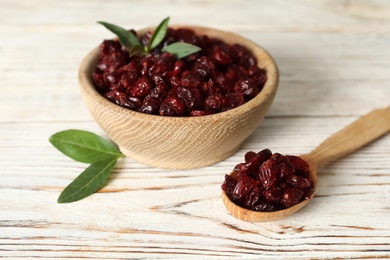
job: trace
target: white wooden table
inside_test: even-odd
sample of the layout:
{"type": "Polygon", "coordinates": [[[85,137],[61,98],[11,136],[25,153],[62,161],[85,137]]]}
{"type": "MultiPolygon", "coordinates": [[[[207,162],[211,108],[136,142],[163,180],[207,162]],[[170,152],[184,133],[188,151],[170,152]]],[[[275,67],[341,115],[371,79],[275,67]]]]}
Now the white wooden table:
{"type": "Polygon", "coordinates": [[[300,154],[308,152],[333,133],[373,109],[390,105],[390,1],[384,1],[191,1],[100,1],[0,0],[0,258],[20,259],[33,258],[76,258],[99,259],[160,258],[284,258],[390,258],[390,134],[348,156],[321,168],[317,195],[307,207],[287,219],[269,223],[246,223],[232,217],[222,204],[220,186],[225,176],[242,158],[246,151],[267,148],[279,153],[300,154]],[[63,188],[75,178],[86,166],[61,155],[48,141],[49,136],[59,131],[72,128],[87,130],[105,136],[88,112],[80,96],[77,79],[78,67],[82,58],[105,38],[113,35],[95,22],[103,20],[136,29],[156,24],[167,16],[176,24],[195,24],[235,31],[267,48],[278,63],[281,74],[278,94],[266,118],[235,155],[213,166],[187,171],[169,171],[148,167],[129,158],[121,159],[102,191],[76,203],[57,205],[56,200],[63,188]]]}

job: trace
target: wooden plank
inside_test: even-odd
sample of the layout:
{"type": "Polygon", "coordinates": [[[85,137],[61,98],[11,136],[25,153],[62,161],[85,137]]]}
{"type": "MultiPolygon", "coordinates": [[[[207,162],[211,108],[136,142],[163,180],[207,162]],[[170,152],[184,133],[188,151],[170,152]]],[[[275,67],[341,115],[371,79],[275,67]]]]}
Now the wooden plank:
{"type": "Polygon", "coordinates": [[[332,134],[372,109],[390,105],[389,68],[390,62],[390,6],[387,0],[363,1],[332,0],[264,1],[217,0],[213,1],[102,1],[73,0],[61,2],[48,0],[22,1],[1,0],[0,5],[0,242],[0,259],[49,258],[124,259],[135,258],[183,258],[187,259],[264,258],[300,259],[319,258],[390,258],[390,196],[390,135],[386,136],[354,153],[319,169],[319,187],[315,198],[302,210],[288,219],[269,223],[248,223],[232,218],[222,203],[220,186],[226,173],[242,160],[246,151],[269,148],[276,152],[295,154],[307,153],[332,134]],[[47,140],[52,133],[71,128],[82,129],[106,136],[86,110],[78,89],[77,72],[81,59],[104,38],[111,38],[112,34],[96,24],[96,20],[104,20],[130,27],[138,28],[157,23],[170,14],[172,23],[205,25],[227,30],[233,30],[267,48],[279,65],[281,74],[279,91],[272,107],[264,121],[244,143],[238,152],[222,162],[208,167],[186,171],[170,171],[148,167],[128,158],[120,160],[103,189],[82,201],[70,204],[56,204],[59,194],[86,166],[61,155],[47,140]]]}

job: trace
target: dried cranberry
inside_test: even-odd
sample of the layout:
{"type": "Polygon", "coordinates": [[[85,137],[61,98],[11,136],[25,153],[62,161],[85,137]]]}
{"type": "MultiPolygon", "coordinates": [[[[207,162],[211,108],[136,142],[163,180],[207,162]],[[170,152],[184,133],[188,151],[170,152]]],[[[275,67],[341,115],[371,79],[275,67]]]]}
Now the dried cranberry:
{"type": "Polygon", "coordinates": [[[251,190],[249,194],[246,195],[244,201],[244,205],[245,207],[250,209],[254,207],[261,202],[263,196],[262,195],[262,189],[256,186],[251,190]]]}
{"type": "Polygon", "coordinates": [[[140,78],[139,78],[135,84],[134,88],[131,91],[132,96],[137,97],[143,97],[150,93],[150,89],[153,87],[149,78],[145,76],[144,76],[140,78]]]}
{"type": "Polygon", "coordinates": [[[264,161],[261,159],[263,159],[259,154],[255,153],[252,158],[245,163],[245,173],[249,176],[254,177],[252,178],[258,179],[258,175],[257,172],[258,172],[260,167],[264,161]]]}
{"type": "Polygon", "coordinates": [[[240,93],[241,93],[246,97],[249,99],[253,98],[255,96],[259,93],[258,89],[255,85],[251,80],[239,80],[234,87],[235,92],[240,93]]]}
{"type": "Polygon", "coordinates": [[[200,116],[209,115],[212,114],[208,111],[202,110],[192,110],[190,113],[191,116],[200,116]]]}
{"type": "Polygon", "coordinates": [[[183,100],[177,97],[170,97],[164,100],[163,100],[160,106],[159,113],[160,115],[169,116],[180,116],[184,114],[185,110],[185,105],[183,100]]]}
{"type": "MultiPolygon", "coordinates": [[[[237,164],[234,168],[235,174],[229,178],[232,183],[231,177],[234,179],[235,186],[231,193],[228,194],[232,201],[246,208],[259,211],[274,211],[287,208],[295,205],[305,199],[311,199],[314,189],[314,183],[308,178],[299,174],[299,171],[295,171],[294,167],[290,162],[298,163],[298,166],[305,166],[301,170],[307,170],[304,161],[298,157],[284,156],[278,153],[273,153],[268,149],[264,149],[257,153],[250,151],[245,154],[245,162],[237,164]]],[[[223,190],[227,189],[224,185],[223,190]]]]}
{"type": "Polygon", "coordinates": [[[173,67],[173,71],[172,72],[173,76],[178,76],[182,71],[185,66],[184,62],[181,60],[177,60],[174,65],[173,67]]]}
{"type": "Polygon", "coordinates": [[[128,52],[124,50],[119,42],[120,41],[112,40],[104,40],[102,44],[100,45],[99,50],[99,59],[98,63],[97,68],[103,71],[106,70],[110,70],[111,67],[116,68],[124,65],[128,63],[129,59],[129,57],[128,52]]]}
{"type": "Polygon", "coordinates": [[[208,60],[207,57],[203,56],[200,58],[194,63],[192,71],[196,74],[203,78],[208,77],[210,76],[214,68],[213,63],[208,60]]]}
{"type": "Polygon", "coordinates": [[[275,211],[281,208],[276,205],[272,203],[268,203],[264,202],[265,203],[260,203],[260,204],[255,206],[253,209],[253,210],[267,212],[275,211]]]}
{"type": "Polygon", "coordinates": [[[106,85],[105,82],[103,75],[104,74],[94,73],[92,75],[92,79],[94,84],[99,91],[104,91],[106,85]]]}
{"type": "Polygon", "coordinates": [[[245,100],[242,94],[238,93],[229,93],[225,96],[227,101],[225,104],[222,109],[225,110],[229,110],[237,107],[245,103],[245,100]]]}
{"type": "Polygon", "coordinates": [[[200,93],[198,89],[194,88],[195,89],[190,89],[182,87],[178,87],[180,88],[177,88],[177,94],[179,98],[183,99],[188,109],[193,110],[201,109],[203,104],[203,100],[200,93]]]}
{"type": "Polygon", "coordinates": [[[284,179],[288,177],[294,173],[294,168],[291,163],[290,163],[286,161],[282,161],[284,162],[280,162],[278,166],[280,174],[280,178],[283,179],[284,179]]]}
{"type": "Polygon", "coordinates": [[[267,202],[278,203],[279,203],[281,199],[281,194],[282,196],[281,190],[277,188],[274,188],[266,190],[265,189],[264,194],[265,199],[267,202]]]}
{"type": "Polygon", "coordinates": [[[245,57],[247,52],[244,47],[238,44],[234,44],[231,49],[231,53],[232,57],[236,62],[245,57]]]}
{"type": "Polygon", "coordinates": [[[231,195],[235,187],[237,182],[233,177],[229,175],[225,175],[225,180],[221,187],[224,192],[229,196],[231,195]]]}
{"type": "Polygon", "coordinates": [[[272,155],[272,154],[271,150],[267,149],[264,149],[262,150],[257,153],[260,158],[261,161],[264,162],[269,159],[272,155]]]}
{"type": "Polygon", "coordinates": [[[224,100],[223,96],[219,94],[220,95],[213,95],[206,98],[205,102],[205,106],[206,110],[211,111],[220,110],[223,104],[224,100]]]}
{"type": "Polygon", "coordinates": [[[250,66],[247,71],[248,71],[248,75],[261,90],[262,87],[265,83],[267,79],[266,72],[258,67],[256,66],[250,66]]]}
{"type": "Polygon", "coordinates": [[[182,73],[181,80],[181,84],[183,87],[190,88],[194,88],[198,87],[202,80],[201,80],[200,76],[189,71],[186,71],[182,73]]]}
{"type": "Polygon", "coordinates": [[[252,159],[257,156],[257,153],[253,152],[254,151],[250,151],[246,153],[245,156],[245,162],[248,162],[252,159]]]}
{"type": "Polygon", "coordinates": [[[158,105],[153,104],[149,104],[147,105],[143,105],[137,110],[140,112],[148,114],[156,114],[154,115],[158,114],[159,109],[158,105]]]}
{"type": "Polygon", "coordinates": [[[232,92],[234,87],[234,82],[228,77],[224,74],[220,72],[219,73],[215,73],[214,80],[216,84],[220,89],[224,90],[225,93],[230,92],[232,92]]]}
{"type": "Polygon", "coordinates": [[[310,185],[310,186],[304,189],[303,188],[304,194],[304,199],[308,200],[312,198],[313,194],[314,187],[314,183],[310,180],[309,179],[310,185]]]}
{"type": "Polygon", "coordinates": [[[233,191],[232,190],[231,198],[236,201],[240,201],[241,200],[255,188],[259,183],[258,181],[244,175],[238,175],[237,180],[236,178],[237,183],[233,191]]]}
{"type": "Polygon", "coordinates": [[[309,180],[303,177],[296,175],[292,175],[288,177],[287,182],[289,184],[293,187],[299,188],[302,189],[310,187],[310,185],[311,185],[309,180]]]}
{"type": "Polygon", "coordinates": [[[182,86],[181,83],[181,79],[177,76],[172,76],[169,78],[169,82],[170,84],[173,88],[177,88],[181,86],[182,86]]]}
{"type": "Polygon", "coordinates": [[[165,52],[155,58],[154,62],[151,66],[149,70],[149,74],[152,78],[154,76],[158,76],[165,77],[173,68],[174,64],[176,60],[174,55],[170,53],[166,52],[165,52]]]}
{"type": "Polygon", "coordinates": [[[137,110],[140,112],[142,112],[148,114],[153,114],[157,115],[159,111],[159,107],[160,103],[159,100],[152,98],[150,94],[143,100],[142,106],[137,110]]]}
{"type": "Polygon", "coordinates": [[[227,54],[225,50],[218,45],[215,45],[211,50],[211,56],[216,63],[223,65],[228,65],[233,62],[232,61],[232,60],[228,53],[227,54]]]}
{"type": "Polygon", "coordinates": [[[293,166],[296,172],[300,174],[305,177],[308,177],[309,171],[309,167],[308,163],[299,157],[297,156],[289,155],[284,156],[288,159],[288,160],[293,166]]]}
{"type": "MultiPolygon", "coordinates": [[[[220,40],[203,35],[196,35],[193,30],[184,28],[174,29],[168,28],[166,37],[162,41],[152,52],[146,55],[129,57],[128,51],[122,47],[118,40],[104,40],[99,47],[98,58],[96,69],[91,75],[93,83],[98,91],[109,100],[124,107],[144,113],[175,116],[199,116],[222,112],[240,106],[258,94],[267,79],[266,72],[258,67],[256,59],[245,47],[238,44],[228,44],[220,40]],[[160,51],[164,47],[174,42],[187,42],[201,47],[201,51],[179,60],[171,53],[160,51]]],[[[153,32],[149,31],[139,37],[143,45],[147,45],[153,32]]],[[[135,35],[135,31],[131,30],[135,35]]]]}
{"type": "Polygon", "coordinates": [[[278,169],[276,161],[272,160],[266,160],[260,167],[260,169],[258,173],[258,177],[262,184],[265,189],[267,189],[274,188],[276,184],[276,180],[278,175],[278,169]]]}
{"type": "Polygon", "coordinates": [[[302,189],[294,188],[288,188],[284,193],[282,198],[281,201],[286,207],[291,207],[299,203],[304,193],[302,189]]]}
{"type": "Polygon", "coordinates": [[[111,91],[107,93],[106,96],[109,100],[111,100],[119,105],[130,108],[130,109],[135,110],[137,109],[139,104],[134,100],[129,99],[129,98],[125,93],[117,91],[111,91]]]}
{"type": "Polygon", "coordinates": [[[245,163],[240,163],[238,164],[234,167],[234,171],[237,172],[241,172],[245,170],[245,163]]]}
{"type": "Polygon", "coordinates": [[[156,87],[150,90],[149,96],[154,99],[160,102],[164,99],[167,93],[166,92],[161,86],[156,86],[156,87]]]}

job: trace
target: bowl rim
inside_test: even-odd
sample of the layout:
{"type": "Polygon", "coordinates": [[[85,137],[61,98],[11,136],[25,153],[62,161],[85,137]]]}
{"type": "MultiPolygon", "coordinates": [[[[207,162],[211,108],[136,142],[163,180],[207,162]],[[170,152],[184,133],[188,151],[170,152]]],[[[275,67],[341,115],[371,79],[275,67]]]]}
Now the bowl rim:
{"type": "MultiPolygon", "coordinates": [[[[163,122],[189,123],[200,124],[205,121],[218,121],[222,119],[231,118],[235,117],[239,114],[243,114],[248,112],[254,108],[260,105],[277,91],[279,80],[279,72],[278,67],[275,61],[268,51],[258,44],[238,34],[209,27],[188,25],[173,25],[168,28],[176,28],[192,29],[197,33],[200,31],[206,31],[211,34],[210,36],[224,41],[230,43],[238,43],[249,49],[252,53],[256,50],[266,57],[261,60],[257,60],[257,66],[262,69],[266,69],[267,79],[261,91],[254,98],[235,108],[225,111],[207,115],[197,116],[169,116],[153,115],[140,112],[123,107],[110,101],[98,92],[93,83],[91,75],[95,68],[98,57],[98,51],[100,44],[91,50],[83,59],[79,68],[78,75],[79,85],[85,94],[88,94],[96,102],[113,112],[133,118],[141,118],[145,120],[160,120],[163,122]],[[233,41],[225,40],[225,37],[230,37],[236,39],[233,41]],[[213,35],[215,34],[223,35],[223,38],[213,35]],[[267,66],[260,66],[263,62],[267,66]]],[[[156,27],[147,27],[137,30],[137,34],[142,34],[150,30],[152,30],[156,27]]]]}

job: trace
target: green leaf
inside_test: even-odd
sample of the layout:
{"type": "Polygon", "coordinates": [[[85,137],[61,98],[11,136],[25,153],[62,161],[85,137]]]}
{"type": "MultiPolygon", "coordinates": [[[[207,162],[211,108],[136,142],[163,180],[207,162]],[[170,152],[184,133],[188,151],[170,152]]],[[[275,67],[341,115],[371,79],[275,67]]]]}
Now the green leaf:
{"type": "Polygon", "coordinates": [[[171,53],[176,55],[177,58],[180,59],[187,56],[197,52],[201,50],[201,48],[197,46],[190,44],[182,42],[175,42],[177,43],[173,43],[163,48],[162,51],[171,53]]]}
{"type": "Polygon", "coordinates": [[[149,41],[148,47],[148,51],[152,50],[153,49],[158,46],[165,37],[167,30],[169,19],[169,17],[167,17],[160,23],[153,33],[149,41]]]}
{"type": "Polygon", "coordinates": [[[110,158],[119,158],[124,156],[111,142],[93,133],[81,130],[75,130],[71,129],[56,133],[49,138],[50,143],[64,154],[77,161],[87,163],[93,163],[110,158]]]}
{"type": "Polygon", "coordinates": [[[127,30],[119,26],[109,23],[102,21],[98,21],[97,23],[101,24],[116,35],[117,35],[118,38],[122,46],[126,48],[129,52],[131,57],[133,54],[142,53],[143,51],[143,46],[136,36],[134,34],[127,30]]]}
{"type": "Polygon", "coordinates": [[[59,203],[68,203],[77,201],[82,199],[92,194],[102,187],[109,175],[112,169],[115,165],[117,161],[117,157],[113,157],[102,161],[96,162],[92,164],[86,169],[74,180],[66,187],[60,195],[57,201],[59,203]]]}

